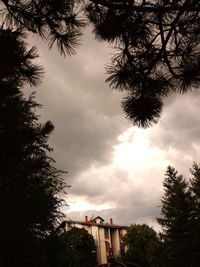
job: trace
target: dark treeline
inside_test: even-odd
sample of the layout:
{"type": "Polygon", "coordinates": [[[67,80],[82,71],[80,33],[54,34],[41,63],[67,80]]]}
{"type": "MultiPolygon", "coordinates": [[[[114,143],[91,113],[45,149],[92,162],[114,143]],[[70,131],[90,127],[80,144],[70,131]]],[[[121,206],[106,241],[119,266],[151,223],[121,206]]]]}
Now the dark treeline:
{"type": "Polygon", "coordinates": [[[0,267],[13,267],[17,266],[26,267],[46,267],[70,267],[74,266],[91,267],[96,264],[96,249],[93,237],[88,234],[86,230],[82,229],[73,228],[66,232],[60,228],[64,215],[59,209],[66,203],[61,197],[65,192],[66,185],[63,181],[62,177],[66,172],[59,170],[54,167],[54,161],[49,155],[52,149],[47,143],[49,136],[54,128],[50,120],[43,124],[39,123],[35,110],[41,106],[35,102],[33,93],[27,100],[24,96],[22,90],[24,85],[29,84],[33,87],[40,83],[40,77],[42,73],[42,68],[34,63],[34,59],[38,56],[35,48],[27,49],[27,45],[23,40],[23,32],[0,29],[0,126],[0,209],[1,213],[0,228],[0,267]]]}
{"type": "Polygon", "coordinates": [[[62,219],[63,215],[60,211],[63,201],[60,197],[60,193],[64,193],[64,183],[61,177],[64,173],[53,166],[54,160],[48,156],[51,149],[47,142],[49,136],[53,129],[53,124],[49,121],[43,124],[39,123],[35,110],[39,105],[34,101],[33,94],[27,100],[23,95],[22,89],[25,84],[29,84],[34,87],[39,84],[42,71],[40,67],[34,64],[34,60],[37,56],[37,52],[35,48],[28,49],[23,40],[23,33],[19,31],[4,30],[1,27],[0,32],[0,137],[0,210],[1,214],[0,227],[0,265],[4,267],[19,266],[45,266],[45,254],[43,254],[43,247],[44,241],[55,229],[62,219]]]}

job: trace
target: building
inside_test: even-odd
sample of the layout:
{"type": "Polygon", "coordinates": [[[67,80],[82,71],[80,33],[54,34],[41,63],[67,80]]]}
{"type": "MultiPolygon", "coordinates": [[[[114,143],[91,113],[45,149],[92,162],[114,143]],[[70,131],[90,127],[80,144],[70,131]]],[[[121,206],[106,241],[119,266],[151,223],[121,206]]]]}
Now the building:
{"type": "Polygon", "coordinates": [[[85,216],[85,221],[71,221],[67,223],[73,226],[73,227],[82,228],[83,228],[89,232],[93,237],[95,241],[97,249],[97,259],[99,264],[107,263],[109,258],[116,257],[120,256],[121,252],[125,249],[123,244],[123,240],[122,240],[127,231],[128,226],[117,225],[113,223],[113,221],[111,217],[109,223],[105,223],[104,219],[99,216],[88,220],[88,216],[85,216]]]}

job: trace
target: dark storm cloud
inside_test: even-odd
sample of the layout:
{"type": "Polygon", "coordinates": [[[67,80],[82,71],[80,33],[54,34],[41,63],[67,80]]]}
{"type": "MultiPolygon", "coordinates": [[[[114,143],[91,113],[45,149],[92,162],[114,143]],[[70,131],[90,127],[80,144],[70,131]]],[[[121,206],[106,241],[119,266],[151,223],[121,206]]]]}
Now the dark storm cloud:
{"type": "Polygon", "coordinates": [[[106,203],[112,207],[108,209],[103,209],[99,211],[95,211],[75,212],[69,210],[67,213],[69,217],[73,218],[82,219],[84,214],[88,214],[90,216],[99,214],[103,217],[107,218],[112,217],[116,223],[120,224],[147,223],[150,225],[156,225],[156,217],[158,217],[160,213],[160,209],[159,207],[162,190],[161,189],[161,183],[153,179],[154,172],[148,174],[149,176],[146,180],[138,184],[137,180],[137,176],[131,175],[127,172],[123,170],[117,169],[113,166],[109,166],[107,169],[103,168],[95,171],[91,170],[85,171],[85,174],[80,175],[79,179],[76,180],[76,183],[71,190],[75,195],[83,196],[88,203],[99,205],[106,203]],[[93,177],[92,182],[89,178],[87,181],[87,177],[93,177]]]}
{"type": "Polygon", "coordinates": [[[188,169],[190,168],[193,161],[200,162],[200,138],[199,140],[200,132],[200,105],[199,107],[200,100],[200,96],[198,91],[194,91],[182,96],[175,96],[174,99],[166,108],[159,124],[151,133],[149,136],[149,139],[152,145],[158,147],[164,151],[168,152],[168,155],[166,155],[171,162],[173,166],[179,169],[184,172],[188,173],[188,169]]]}
{"type": "MultiPolygon", "coordinates": [[[[71,210],[66,213],[73,219],[80,219],[87,215],[99,215],[108,219],[112,216],[116,223],[126,224],[135,223],[146,223],[156,226],[156,218],[160,213],[160,200],[162,193],[162,183],[167,165],[172,165],[181,171],[188,171],[193,160],[199,162],[199,149],[200,121],[199,110],[200,96],[195,92],[182,96],[172,96],[166,100],[166,105],[163,111],[161,119],[157,125],[145,131],[148,140],[147,149],[141,152],[139,147],[133,147],[132,154],[124,155],[126,162],[133,158],[132,164],[126,168],[121,167],[113,158],[116,146],[123,142],[117,138],[131,126],[129,122],[125,120],[120,103],[123,96],[118,92],[112,91],[105,83],[104,65],[109,59],[111,50],[104,44],[95,41],[88,33],[76,56],[63,58],[54,50],[48,51],[44,43],[37,41],[40,47],[41,62],[45,67],[45,74],[41,88],[37,89],[37,101],[44,106],[40,111],[42,121],[49,119],[55,124],[55,130],[49,141],[54,149],[54,157],[58,167],[69,171],[66,181],[72,185],[67,199],[68,203],[76,197],[80,202],[82,198],[87,202],[97,206],[108,204],[110,208],[104,208],[100,211],[94,210],[80,212],[71,210]],[[150,156],[147,151],[151,151],[150,156]]],[[[135,138],[134,134],[127,137],[127,144],[134,142],[135,138]]]]}
{"type": "Polygon", "coordinates": [[[41,57],[40,59],[45,68],[45,73],[42,86],[37,89],[37,99],[44,107],[38,112],[42,114],[42,120],[51,119],[55,126],[55,130],[50,140],[50,142],[54,148],[54,156],[57,166],[68,171],[68,182],[73,181],[74,177],[82,170],[94,164],[106,164],[111,160],[112,152],[112,147],[117,141],[117,137],[128,124],[124,119],[122,114],[120,101],[121,97],[118,93],[111,90],[105,83],[104,66],[109,56],[109,52],[105,45],[101,44],[86,34],[84,45],[80,47],[75,56],[65,58],[59,55],[55,49],[48,52],[45,44],[38,40],[40,47],[39,52],[41,57]]]}
{"type": "MultiPolygon", "coordinates": [[[[155,149],[157,156],[150,158],[151,162],[147,162],[144,154],[144,162],[143,166],[134,166],[131,173],[116,168],[116,166],[109,166],[107,171],[103,168],[99,168],[99,172],[87,170],[84,175],[80,175],[77,179],[73,193],[87,196],[87,200],[97,204],[102,203],[108,203],[113,201],[116,205],[115,208],[101,210],[100,214],[106,218],[113,217],[116,222],[124,224],[137,223],[147,223],[155,228],[159,230],[159,227],[156,222],[156,217],[160,217],[160,200],[163,193],[162,183],[167,165],[171,165],[178,169],[179,173],[183,173],[188,177],[190,168],[193,161],[200,162],[200,146],[199,142],[200,126],[199,107],[200,97],[198,92],[193,92],[186,95],[180,96],[175,96],[174,99],[169,99],[167,104],[163,112],[160,122],[152,128],[147,130],[147,134],[149,142],[149,149],[155,149]],[[87,183],[87,178],[91,175],[96,179],[91,183],[87,183]],[[142,183],[138,185],[137,180],[138,177],[142,179],[142,183]],[[84,184],[88,184],[85,189],[84,184]]],[[[69,212],[71,216],[78,216],[78,213],[69,212]]],[[[130,142],[135,139],[129,137],[130,142]]],[[[134,147],[133,149],[133,157],[134,155],[134,147]]],[[[96,215],[99,214],[96,210],[96,215]]]]}
{"type": "Polygon", "coordinates": [[[160,216],[160,209],[157,205],[153,205],[145,208],[141,207],[137,210],[132,208],[134,207],[130,206],[125,206],[117,208],[113,208],[99,211],[95,210],[90,210],[82,212],[75,211],[73,212],[67,213],[69,217],[73,219],[74,220],[80,220],[84,221],[84,218],[86,214],[89,218],[91,218],[100,215],[101,217],[105,219],[106,222],[109,222],[110,217],[111,218],[113,219],[113,223],[120,225],[142,224],[145,223],[149,225],[150,226],[154,227],[155,230],[160,230],[160,229],[157,223],[156,218],[160,216]]]}

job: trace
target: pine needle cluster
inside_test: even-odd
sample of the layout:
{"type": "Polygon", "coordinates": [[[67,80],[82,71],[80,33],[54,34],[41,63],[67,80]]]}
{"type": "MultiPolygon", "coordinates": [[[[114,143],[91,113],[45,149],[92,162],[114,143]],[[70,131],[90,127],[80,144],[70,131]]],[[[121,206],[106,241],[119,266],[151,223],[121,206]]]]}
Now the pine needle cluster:
{"type": "Polygon", "coordinates": [[[141,1],[117,0],[110,1],[106,0],[93,0],[86,6],[86,13],[93,27],[93,31],[97,39],[101,41],[106,41],[112,44],[116,51],[106,69],[108,76],[107,81],[113,89],[126,91],[127,95],[122,103],[123,108],[127,117],[136,125],[144,127],[149,126],[158,121],[162,109],[162,105],[165,97],[174,92],[185,93],[194,88],[199,88],[200,84],[200,49],[199,45],[200,41],[200,2],[197,0],[188,0],[170,1],[158,0],[154,1],[148,0],[141,1]]]}

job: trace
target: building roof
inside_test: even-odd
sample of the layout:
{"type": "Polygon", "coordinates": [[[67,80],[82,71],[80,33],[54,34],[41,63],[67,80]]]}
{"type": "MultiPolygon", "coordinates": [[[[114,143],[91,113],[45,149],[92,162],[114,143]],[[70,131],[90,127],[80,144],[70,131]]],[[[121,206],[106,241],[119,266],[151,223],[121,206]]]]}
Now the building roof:
{"type": "Polygon", "coordinates": [[[94,222],[98,219],[102,221],[104,221],[104,219],[102,217],[98,216],[94,218],[92,218],[88,221],[93,222],[94,222]]]}
{"type": "MultiPolygon", "coordinates": [[[[73,221],[73,220],[67,223],[72,224],[78,224],[90,226],[98,226],[104,228],[111,228],[116,229],[118,228],[123,229],[127,229],[128,227],[129,226],[120,225],[105,223],[95,223],[94,220],[94,219],[87,222],[83,221],[73,221]]],[[[102,219],[101,216],[100,218],[102,219]]]]}

